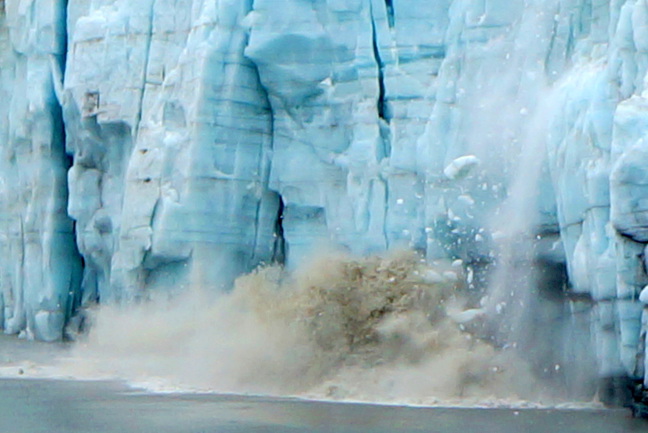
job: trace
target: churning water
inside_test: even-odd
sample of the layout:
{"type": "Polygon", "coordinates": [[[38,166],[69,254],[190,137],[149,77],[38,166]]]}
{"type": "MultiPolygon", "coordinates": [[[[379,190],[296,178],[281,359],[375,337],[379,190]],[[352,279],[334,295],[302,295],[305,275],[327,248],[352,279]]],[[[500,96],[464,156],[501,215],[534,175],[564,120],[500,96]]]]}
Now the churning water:
{"type": "Polygon", "coordinates": [[[125,379],[134,384],[160,391],[199,391],[299,396],[308,398],[421,405],[553,405],[560,402],[560,396],[536,379],[527,365],[511,348],[497,347],[481,334],[482,310],[466,308],[466,293],[460,266],[449,264],[428,265],[415,253],[399,252],[389,256],[358,259],[336,255],[320,258],[290,275],[278,267],[265,267],[238,279],[233,290],[225,295],[215,296],[206,288],[198,287],[186,293],[122,308],[103,306],[92,313],[90,333],[76,344],[56,369],[56,374],[76,377],[125,379]]]}

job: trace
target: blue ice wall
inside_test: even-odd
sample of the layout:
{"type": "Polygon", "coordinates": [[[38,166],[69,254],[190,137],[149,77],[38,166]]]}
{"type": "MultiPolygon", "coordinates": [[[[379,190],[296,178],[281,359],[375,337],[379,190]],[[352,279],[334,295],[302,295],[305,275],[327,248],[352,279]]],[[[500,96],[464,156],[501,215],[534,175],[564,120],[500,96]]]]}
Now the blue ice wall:
{"type": "Polygon", "coordinates": [[[81,277],[81,258],[76,250],[73,222],[66,212],[68,189],[66,177],[69,161],[65,151],[65,137],[61,108],[54,91],[53,70],[60,69],[65,60],[66,48],[65,1],[14,2],[8,1],[1,4],[3,8],[0,20],[0,88],[2,103],[0,109],[0,247],[3,268],[0,272],[0,314],[5,332],[11,333],[26,332],[29,337],[45,340],[55,340],[61,338],[61,330],[72,309],[79,303],[79,284],[81,277]]]}

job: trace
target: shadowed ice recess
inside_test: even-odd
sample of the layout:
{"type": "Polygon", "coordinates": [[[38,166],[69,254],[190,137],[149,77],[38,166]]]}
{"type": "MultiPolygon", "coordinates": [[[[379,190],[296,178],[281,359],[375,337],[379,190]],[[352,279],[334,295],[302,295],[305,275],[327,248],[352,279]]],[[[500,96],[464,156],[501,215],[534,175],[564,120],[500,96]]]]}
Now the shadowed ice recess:
{"type": "Polygon", "coordinates": [[[140,0],[0,0],[0,130],[0,325],[6,333],[44,341],[79,338],[75,375],[103,371],[135,381],[157,377],[173,386],[222,391],[304,395],[344,399],[422,402],[489,399],[622,401],[625,380],[646,384],[648,197],[648,25],[648,3],[643,0],[392,0],[140,0]]]}

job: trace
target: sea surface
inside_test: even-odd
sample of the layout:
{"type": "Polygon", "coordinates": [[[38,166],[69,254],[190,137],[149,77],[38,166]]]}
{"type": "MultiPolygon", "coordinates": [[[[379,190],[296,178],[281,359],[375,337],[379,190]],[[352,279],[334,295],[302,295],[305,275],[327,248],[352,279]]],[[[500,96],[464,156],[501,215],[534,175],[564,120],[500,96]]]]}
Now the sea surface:
{"type": "Polygon", "coordinates": [[[68,345],[35,343],[2,336],[0,341],[0,382],[0,433],[244,433],[338,432],[343,433],[404,433],[408,432],[479,433],[617,433],[648,432],[648,421],[633,419],[626,409],[559,409],[463,408],[388,406],[371,404],[319,402],[300,399],[202,393],[156,393],[145,391],[116,380],[47,379],[47,364],[70,349],[68,345]]]}
{"type": "Polygon", "coordinates": [[[158,433],[185,432],[208,433],[288,433],[292,432],[389,433],[405,432],[484,433],[577,433],[624,433],[648,431],[648,422],[631,418],[627,410],[483,409],[459,408],[420,408],[342,403],[327,403],[275,398],[206,394],[152,394],[131,389],[120,383],[64,380],[22,379],[1,379],[0,384],[0,431],[4,433],[158,433]]]}

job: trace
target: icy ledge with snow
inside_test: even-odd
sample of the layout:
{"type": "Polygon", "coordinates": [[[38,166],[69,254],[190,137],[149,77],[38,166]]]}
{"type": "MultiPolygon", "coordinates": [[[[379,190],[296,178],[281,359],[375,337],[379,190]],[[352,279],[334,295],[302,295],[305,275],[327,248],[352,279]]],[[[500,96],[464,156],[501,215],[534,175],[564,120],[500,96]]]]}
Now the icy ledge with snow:
{"type": "Polygon", "coordinates": [[[224,1],[208,0],[5,0],[0,3],[0,213],[0,244],[4,259],[0,265],[0,321],[5,331],[45,340],[59,339],[79,306],[92,302],[127,302],[196,285],[225,289],[236,276],[264,262],[280,261],[293,268],[317,248],[335,246],[363,255],[405,246],[419,251],[429,259],[462,260],[470,287],[480,297],[490,284],[492,308],[505,311],[513,272],[538,267],[539,293],[532,291],[536,312],[550,310],[552,314],[531,314],[533,330],[560,327],[563,338],[550,359],[592,359],[573,371],[592,368],[602,377],[645,377],[646,304],[648,225],[648,96],[645,92],[648,64],[648,4],[642,0],[435,0],[224,1]],[[514,266],[498,277],[489,271],[497,261],[514,266]],[[542,303],[551,296],[560,300],[557,308],[542,303]],[[553,314],[560,323],[541,322],[553,314]]]}

